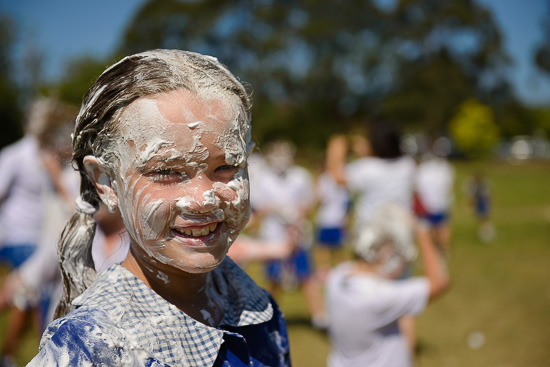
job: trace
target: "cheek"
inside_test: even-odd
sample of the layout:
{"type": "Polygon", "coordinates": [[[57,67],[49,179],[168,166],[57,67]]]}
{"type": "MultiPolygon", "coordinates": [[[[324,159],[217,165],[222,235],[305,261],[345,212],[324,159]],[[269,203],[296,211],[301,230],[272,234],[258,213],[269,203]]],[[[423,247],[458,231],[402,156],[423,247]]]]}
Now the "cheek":
{"type": "Polygon", "coordinates": [[[167,230],[170,220],[171,206],[167,201],[160,199],[154,199],[149,196],[143,199],[143,203],[139,206],[141,209],[137,215],[141,215],[141,219],[137,221],[142,223],[142,235],[145,240],[152,240],[157,239],[161,236],[166,235],[165,231],[167,230]]]}
{"type": "Polygon", "coordinates": [[[241,176],[231,181],[227,184],[218,183],[214,185],[214,189],[217,195],[223,203],[223,208],[226,213],[227,223],[233,228],[240,231],[247,221],[250,213],[248,179],[241,176]]]}
{"type": "Polygon", "coordinates": [[[170,218],[170,202],[154,192],[149,185],[144,185],[142,181],[134,177],[127,181],[123,195],[124,201],[120,207],[126,227],[134,239],[149,240],[159,239],[159,236],[164,235],[170,218]]]}

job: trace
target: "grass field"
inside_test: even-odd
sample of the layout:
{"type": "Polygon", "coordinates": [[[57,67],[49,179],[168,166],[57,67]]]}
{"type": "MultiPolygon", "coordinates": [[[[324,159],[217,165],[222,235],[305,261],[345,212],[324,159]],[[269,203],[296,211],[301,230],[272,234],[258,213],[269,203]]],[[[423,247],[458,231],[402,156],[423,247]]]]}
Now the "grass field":
{"type": "MultiPolygon", "coordinates": [[[[502,163],[487,164],[457,163],[456,198],[452,216],[453,228],[452,250],[449,263],[453,284],[449,292],[429,306],[418,320],[418,366],[425,367],[465,366],[532,367],[548,366],[550,359],[550,162],[537,162],[514,164],[502,163]],[[461,187],[465,179],[475,168],[481,168],[492,183],[493,209],[492,219],[496,229],[496,238],[490,243],[482,243],[476,236],[476,223],[466,202],[461,187]]],[[[324,367],[329,347],[326,335],[309,326],[309,315],[302,295],[298,292],[286,292],[278,299],[287,319],[290,336],[292,361],[295,367],[324,367]]],[[[23,364],[35,354],[38,341],[37,337],[28,333],[18,361],[23,364]]],[[[258,266],[250,266],[249,271],[262,284],[258,266]]],[[[4,314],[0,319],[0,326],[4,331],[6,320],[4,314]]]]}
{"type": "MultiPolygon", "coordinates": [[[[453,283],[448,293],[433,302],[418,320],[418,366],[423,367],[494,367],[541,367],[549,365],[550,357],[550,162],[515,165],[506,163],[495,163],[490,165],[457,163],[456,197],[453,213],[453,228],[452,251],[448,264],[453,283]],[[496,230],[496,238],[488,244],[477,239],[476,228],[477,224],[467,203],[462,188],[464,181],[475,169],[482,169],[491,182],[494,209],[492,217],[496,230]]],[[[307,325],[308,312],[300,292],[282,294],[279,302],[288,320],[293,363],[295,367],[324,367],[329,348],[326,336],[307,325]]]]}

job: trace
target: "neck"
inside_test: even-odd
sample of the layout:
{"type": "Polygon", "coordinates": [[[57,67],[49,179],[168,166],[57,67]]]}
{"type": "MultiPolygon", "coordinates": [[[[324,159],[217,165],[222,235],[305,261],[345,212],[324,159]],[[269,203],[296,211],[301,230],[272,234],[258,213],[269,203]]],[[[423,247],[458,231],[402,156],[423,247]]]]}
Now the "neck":
{"type": "Polygon", "coordinates": [[[186,314],[200,322],[210,326],[217,326],[223,317],[225,304],[223,298],[214,285],[211,272],[197,274],[187,273],[160,263],[158,268],[153,269],[149,266],[145,266],[138,261],[138,257],[135,257],[130,250],[126,260],[121,264],[125,267],[154,291],[167,301],[177,307],[186,314]]]}
{"type": "Polygon", "coordinates": [[[383,277],[382,273],[380,270],[381,265],[377,263],[368,263],[360,259],[357,259],[354,263],[353,271],[356,273],[366,273],[376,275],[383,277]]]}

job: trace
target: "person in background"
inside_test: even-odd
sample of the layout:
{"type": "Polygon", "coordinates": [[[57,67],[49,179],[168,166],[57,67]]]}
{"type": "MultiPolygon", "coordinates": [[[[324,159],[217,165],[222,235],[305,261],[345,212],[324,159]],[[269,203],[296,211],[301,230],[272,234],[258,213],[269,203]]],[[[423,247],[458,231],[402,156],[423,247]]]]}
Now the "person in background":
{"type": "MultiPolygon", "coordinates": [[[[331,162],[327,161],[323,170],[319,176],[316,183],[316,197],[318,205],[316,209],[315,223],[316,225],[316,247],[315,249],[318,271],[323,279],[325,273],[336,264],[342,262],[345,257],[343,249],[346,238],[349,219],[349,214],[351,207],[351,197],[347,188],[344,184],[338,182],[327,168],[331,166],[331,162]]],[[[334,144],[334,139],[330,139],[329,144],[334,144]]],[[[331,146],[326,149],[331,151],[331,146]]]]}
{"type": "MultiPolygon", "coordinates": [[[[402,152],[400,144],[401,140],[401,133],[399,128],[395,123],[384,121],[377,121],[366,125],[366,143],[360,139],[355,138],[352,147],[356,152],[357,158],[346,164],[348,145],[346,137],[335,137],[337,144],[333,144],[331,155],[331,171],[338,182],[345,183],[354,198],[352,236],[357,237],[362,230],[370,225],[372,220],[380,209],[389,204],[397,205],[412,213],[413,196],[416,165],[414,158],[402,152]]],[[[407,337],[411,350],[414,351],[416,343],[416,323],[414,318],[404,315],[400,321],[403,332],[407,337]]],[[[403,272],[402,277],[408,277],[412,275],[413,267],[411,263],[403,272]]]]}
{"type": "Polygon", "coordinates": [[[311,246],[311,224],[307,218],[313,209],[314,201],[314,191],[311,176],[305,168],[299,166],[294,163],[295,148],[290,142],[283,140],[276,140],[267,145],[265,152],[265,164],[259,172],[252,171],[251,178],[252,183],[251,202],[256,219],[259,223],[258,236],[261,242],[269,244],[282,244],[292,242],[298,243],[287,258],[269,260],[264,263],[265,273],[269,283],[268,290],[276,298],[281,289],[291,289],[296,286],[301,287],[309,307],[313,324],[321,326],[324,319],[324,313],[319,285],[314,276],[314,270],[310,252],[311,246]]]}
{"type": "MultiPolygon", "coordinates": [[[[48,103],[50,109],[64,109],[65,119],[60,115],[59,111],[48,120],[39,140],[41,156],[48,178],[41,202],[42,210],[44,214],[37,248],[29,258],[18,268],[10,273],[0,286],[0,310],[11,304],[21,304],[20,299],[27,293],[31,299],[39,299],[38,309],[39,313],[39,331],[41,335],[46,325],[53,320],[54,311],[61,296],[62,285],[57,254],[57,242],[66,223],[74,209],[74,200],[78,196],[80,177],[69,163],[72,151],[70,134],[74,128],[74,119],[77,113],[76,109],[61,103],[52,98],[43,98],[42,103],[48,103]]],[[[92,250],[96,271],[101,272],[114,263],[121,262],[126,256],[128,249],[128,242],[125,238],[124,228],[119,212],[109,213],[102,205],[95,216],[98,224],[92,250]]]]}
{"type": "Polygon", "coordinates": [[[326,301],[329,324],[328,330],[331,349],[328,359],[327,367],[413,367],[414,358],[398,321],[405,315],[416,315],[424,310],[428,301],[433,299],[448,288],[450,281],[444,259],[439,253],[432,241],[426,227],[416,222],[410,212],[396,205],[389,205],[381,208],[369,226],[365,227],[353,243],[355,259],[338,266],[329,273],[326,286],[326,301]],[[420,251],[425,276],[400,279],[401,274],[416,255],[416,249],[409,235],[410,230],[414,230],[420,251]]]}
{"type": "MultiPolygon", "coordinates": [[[[52,98],[41,97],[34,100],[28,108],[25,120],[26,135],[20,140],[4,148],[0,154],[0,264],[7,266],[11,274],[17,272],[29,259],[43,240],[47,220],[53,216],[55,210],[44,205],[52,184],[48,163],[52,160],[57,161],[57,154],[63,155],[63,145],[59,140],[63,127],[69,125],[77,114],[75,109],[52,98]]],[[[39,320],[41,296],[46,296],[46,292],[30,292],[28,288],[17,286],[13,298],[8,298],[0,294],[0,309],[9,309],[10,314],[1,353],[0,364],[6,366],[14,365],[14,359],[24,331],[30,325],[29,320],[39,320]]],[[[5,288],[10,288],[10,281],[5,288]]]]}
{"type": "Polygon", "coordinates": [[[466,186],[469,202],[473,209],[476,218],[478,222],[478,226],[477,233],[480,240],[486,243],[490,242],[494,239],[496,232],[490,217],[491,209],[491,192],[489,180],[484,175],[481,171],[477,170],[468,180],[466,186]]]}
{"type": "Polygon", "coordinates": [[[446,158],[450,151],[450,143],[448,139],[444,137],[440,137],[435,139],[432,145],[432,149],[425,154],[419,164],[417,169],[415,189],[424,212],[419,216],[425,221],[433,238],[434,242],[443,254],[449,254],[450,250],[451,229],[450,222],[450,211],[453,198],[453,186],[455,174],[453,165],[446,158]]]}

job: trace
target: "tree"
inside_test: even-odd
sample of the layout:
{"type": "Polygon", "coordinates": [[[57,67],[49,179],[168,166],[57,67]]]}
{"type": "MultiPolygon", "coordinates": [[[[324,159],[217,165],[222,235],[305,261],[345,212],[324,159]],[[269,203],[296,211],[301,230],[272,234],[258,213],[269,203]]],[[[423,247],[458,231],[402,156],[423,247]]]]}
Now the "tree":
{"type": "Polygon", "coordinates": [[[479,158],[486,157],[492,150],[500,137],[499,127],[495,124],[493,112],[490,107],[482,104],[475,100],[471,99],[464,102],[460,107],[457,113],[451,120],[449,124],[449,130],[454,141],[462,153],[471,158],[479,158]]]}
{"type": "Polygon", "coordinates": [[[502,68],[509,61],[502,48],[500,32],[489,12],[473,0],[399,0],[393,8],[383,8],[370,0],[347,1],[332,0],[318,1],[221,0],[185,1],[170,0],[158,1],[150,0],[144,4],[128,27],[119,49],[119,54],[124,55],[158,47],[187,49],[213,55],[228,65],[235,73],[254,87],[254,128],[261,141],[276,135],[285,135],[303,144],[318,146],[336,129],[349,129],[354,121],[382,117],[400,121],[409,128],[427,127],[438,132],[446,129],[450,117],[464,99],[474,97],[487,103],[513,99],[502,68]]]}
{"type": "Polygon", "coordinates": [[[23,134],[23,130],[21,122],[22,116],[22,112],[18,102],[19,90],[13,78],[13,61],[11,57],[11,51],[15,35],[15,27],[13,21],[5,16],[0,16],[0,116],[2,116],[2,134],[0,134],[0,148],[18,139],[23,134]]]}
{"type": "Polygon", "coordinates": [[[540,44],[536,49],[534,53],[534,61],[536,66],[543,72],[550,76],[550,21],[548,16],[550,16],[550,5],[548,5],[548,15],[542,25],[544,34],[543,40],[540,44]]]}
{"type": "Polygon", "coordinates": [[[85,94],[94,82],[105,69],[107,65],[115,60],[110,61],[100,60],[90,56],[83,56],[69,61],[66,68],[67,71],[59,82],[54,85],[46,87],[47,92],[55,94],[57,98],[70,104],[77,106],[81,104],[85,94]]]}

